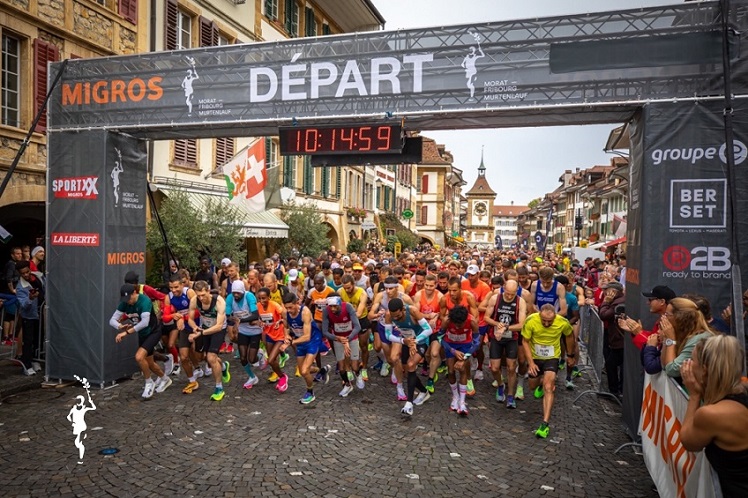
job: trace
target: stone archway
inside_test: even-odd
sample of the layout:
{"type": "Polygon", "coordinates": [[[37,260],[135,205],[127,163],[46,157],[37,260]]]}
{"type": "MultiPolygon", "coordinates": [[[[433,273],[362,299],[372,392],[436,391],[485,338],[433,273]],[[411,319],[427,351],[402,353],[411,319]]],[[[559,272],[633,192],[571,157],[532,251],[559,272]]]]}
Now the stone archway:
{"type": "Polygon", "coordinates": [[[425,235],[419,234],[421,241],[420,239],[420,244],[430,244],[432,247],[436,245],[434,240],[430,237],[425,235]]]}
{"type": "Polygon", "coordinates": [[[337,229],[328,221],[324,221],[322,225],[327,227],[326,236],[330,242],[330,246],[333,246],[340,250],[340,238],[338,234],[337,229]]]}

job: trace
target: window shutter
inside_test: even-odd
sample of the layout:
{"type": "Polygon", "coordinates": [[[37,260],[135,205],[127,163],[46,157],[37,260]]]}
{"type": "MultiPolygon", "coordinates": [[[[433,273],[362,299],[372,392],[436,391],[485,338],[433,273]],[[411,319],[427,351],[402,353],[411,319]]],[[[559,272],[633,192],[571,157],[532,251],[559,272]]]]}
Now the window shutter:
{"type": "Polygon", "coordinates": [[[298,36],[298,6],[295,0],[286,0],[285,9],[285,26],[288,33],[290,37],[294,37],[298,36]]]}
{"type": "Polygon", "coordinates": [[[330,182],[329,168],[323,166],[321,176],[321,184],[322,182],[321,189],[322,195],[325,199],[329,197],[329,180],[330,182]]]}
{"type": "Polygon", "coordinates": [[[265,14],[269,19],[273,20],[277,19],[277,12],[275,8],[276,2],[278,0],[265,0],[264,5],[265,3],[265,14]]]}
{"type": "MultiPolygon", "coordinates": [[[[41,109],[46,99],[48,78],[48,62],[53,62],[59,60],[59,49],[54,45],[38,38],[34,40],[33,48],[34,54],[34,87],[35,113],[41,109]]],[[[42,114],[38,123],[34,131],[45,134],[47,125],[47,115],[45,110],[42,114]]]]}
{"type": "Polygon", "coordinates": [[[294,183],[292,178],[291,157],[289,156],[283,156],[283,186],[289,188],[294,188],[294,183]]]}
{"type": "Polygon", "coordinates": [[[422,206],[421,211],[421,224],[424,225],[428,225],[428,206],[422,206]]]}
{"type": "Polygon", "coordinates": [[[200,15],[199,21],[200,31],[200,44],[202,47],[213,46],[217,46],[218,44],[219,33],[213,21],[210,20],[200,15]]]}
{"type": "Polygon", "coordinates": [[[165,34],[165,50],[176,50],[178,42],[177,29],[178,17],[179,13],[177,0],[166,0],[165,5],[165,12],[166,25],[165,34]]]}
{"type": "Polygon", "coordinates": [[[342,191],[341,183],[342,171],[341,167],[337,167],[336,170],[336,198],[340,199],[341,195],[341,189],[342,191]]]}
{"type": "Polygon", "coordinates": [[[137,24],[137,6],[138,0],[118,0],[118,13],[125,19],[134,24],[137,24]]]}
{"type": "Polygon", "coordinates": [[[179,165],[197,167],[197,139],[180,139],[174,141],[174,163],[179,165]]]}
{"type": "Polygon", "coordinates": [[[216,138],[215,168],[221,167],[232,159],[234,155],[235,145],[235,140],[232,138],[216,138]]]}
{"type": "Polygon", "coordinates": [[[305,10],[305,32],[306,36],[316,36],[316,23],[313,9],[307,7],[305,10]]]}
{"type": "Polygon", "coordinates": [[[313,170],[311,165],[310,156],[304,156],[304,168],[303,172],[304,184],[303,189],[304,193],[310,195],[314,193],[313,186],[313,170]]]}
{"type": "Polygon", "coordinates": [[[422,225],[422,218],[421,213],[422,213],[421,209],[416,209],[415,214],[416,221],[416,225],[422,225]]]}
{"type": "Polygon", "coordinates": [[[329,24],[326,24],[326,23],[322,25],[322,34],[325,35],[329,35],[330,33],[330,28],[329,24]]]}
{"type": "Polygon", "coordinates": [[[428,177],[427,175],[423,175],[421,181],[421,192],[425,194],[429,193],[428,177]]]}
{"type": "Polygon", "coordinates": [[[419,176],[417,176],[417,183],[416,188],[417,192],[423,193],[422,192],[422,178],[419,176]]]}

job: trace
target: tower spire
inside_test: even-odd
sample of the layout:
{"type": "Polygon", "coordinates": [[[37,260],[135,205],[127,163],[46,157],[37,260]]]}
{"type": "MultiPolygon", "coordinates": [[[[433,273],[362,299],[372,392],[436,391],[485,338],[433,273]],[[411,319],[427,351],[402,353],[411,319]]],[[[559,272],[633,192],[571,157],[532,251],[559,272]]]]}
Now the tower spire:
{"type": "Polygon", "coordinates": [[[480,165],[478,169],[478,172],[479,176],[485,176],[485,173],[486,169],[484,163],[484,147],[482,144],[481,153],[481,160],[480,165]]]}

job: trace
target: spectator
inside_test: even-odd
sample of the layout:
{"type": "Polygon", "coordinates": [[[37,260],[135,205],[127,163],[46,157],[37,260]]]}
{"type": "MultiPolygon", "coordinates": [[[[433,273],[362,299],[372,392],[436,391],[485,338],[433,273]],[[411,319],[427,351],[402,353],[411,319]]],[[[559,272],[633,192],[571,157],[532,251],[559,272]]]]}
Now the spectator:
{"type": "Polygon", "coordinates": [[[35,375],[41,368],[37,362],[33,362],[34,354],[39,348],[39,321],[40,317],[39,308],[44,299],[44,289],[41,280],[34,275],[30,269],[29,261],[22,260],[16,263],[16,268],[19,273],[19,279],[16,289],[16,296],[18,300],[18,309],[23,325],[24,335],[21,362],[22,360],[25,375],[35,375]]]}
{"type": "Polygon", "coordinates": [[[741,373],[745,365],[745,352],[737,339],[731,336],[719,335],[698,342],[694,348],[692,358],[684,362],[682,369],[683,381],[689,392],[689,402],[680,433],[681,442],[686,450],[696,452],[703,450],[719,479],[722,495],[726,497],[748,496],[748,433],[745,429],[748,425],[748,390],[741,380],[741,373]]]}
{"type": "Polygon", "coordinates": [[[30,268],[32,272],[44,272],[44,266],[45,252],[44,248],[40,246],[36,246],[31,252],[30,268]]]}
{"type": "Polygon", "coordinates": [[[609,392],[617,396],[622,396],[622,387],[624,356],[624,331],[620,328],[617,318],[622,314],[616,312],[616,308],[625,306],[625,298],[622,285],[618,282],[612,281],[604,285],[603,289],[605,294],[600,307],[599,316],[603,321],[607,338],[608,347],[605,357],[605,364],[608,382],[609,392]]]}
{"type": "Polygon", "coordinates": [[[713,336],[714,332],[710,330],[701,312],[693,301],[683,298],[675,298],[670,301],[663,316],[660,320],[660,332],[662,336],[662,346],[661,361],[663,369],[668,376],[677,378],[681,377],[680,369],[684,361],[691,358],[692,351],[699,340],[713,336]]]}
{"type": "Polygon", "coordinates": [[[713,317],[711,311],[711,306],[708,300],[703,296],[692,294],[684,295],[682,297],[689,299],[694,302],[702,313],[706,322],[713,331],[721,333],[729,333],[730,329],[729,324],[725,323],[723,320],[713,317]]]}
{"type": "Polygon", "coordinates": [[[162,273],[163,281],[163,287],[167,288],[172,275],[178,274],[179,269],[176,261],[172,259],[169,261],[169,265],[167,269],[162,273]]]}
{"type": "MultiPolygon", "coordinates": [[[[630,332],[633,336],[633,344],[641,351],[647,342],[647,338],[652,334],[658,333],[660,320],[659,317],[651,331],[644,330],[641,320],[636,321],[627,317],[621,317],[619,320],[619,327],[623,330],[630,332]]],[[[668,287],[660,285],[653,288],[651,292],[643,292],[642,295],[649,300],[650,313],[656,314],[661,316],[665,314],[669,302],[676,297],[675,292],[668,287]]]]}

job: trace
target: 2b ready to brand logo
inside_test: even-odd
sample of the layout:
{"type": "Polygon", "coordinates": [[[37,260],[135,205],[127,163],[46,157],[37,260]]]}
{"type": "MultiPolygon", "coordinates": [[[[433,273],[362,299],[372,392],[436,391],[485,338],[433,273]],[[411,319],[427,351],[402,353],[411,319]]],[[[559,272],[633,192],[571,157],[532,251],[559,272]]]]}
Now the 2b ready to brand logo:
{"type": "Polygon", "coordinates": [[[99,196],[97,187],[98,177],[94,176],[85,176],[81,177],[60,178],[52,181],[52,188],[55,198],[95,199],[99,196]]]}
{"type": "Polygon", "coordinates": [[[663,263],[667,270],[662,272],[662,276],[666,278],[685,278],[722,279],[731,279],[731,251],[725,247],[713,247],[699,246],[689,249],[684,246],[669,246],[663,253],[663,263]]]}
{"type": "MultiPolygon", "coordinates": [[[[727,163],[726,150],[726,144],[723,144],[719,147],[714,146],[700,147],[689,147],[666,149],[656,149],[651,152],[651,157],[654,165],[659,165],[666,162],[687,162],[693,165],[703,159],[712,160],[717,155],[723,163],[727,163]]],[[[733,140],[734,158],[735,166],[743,163],[748,157],[748,148],[744,143],[739,140],[733,140]]]]}

